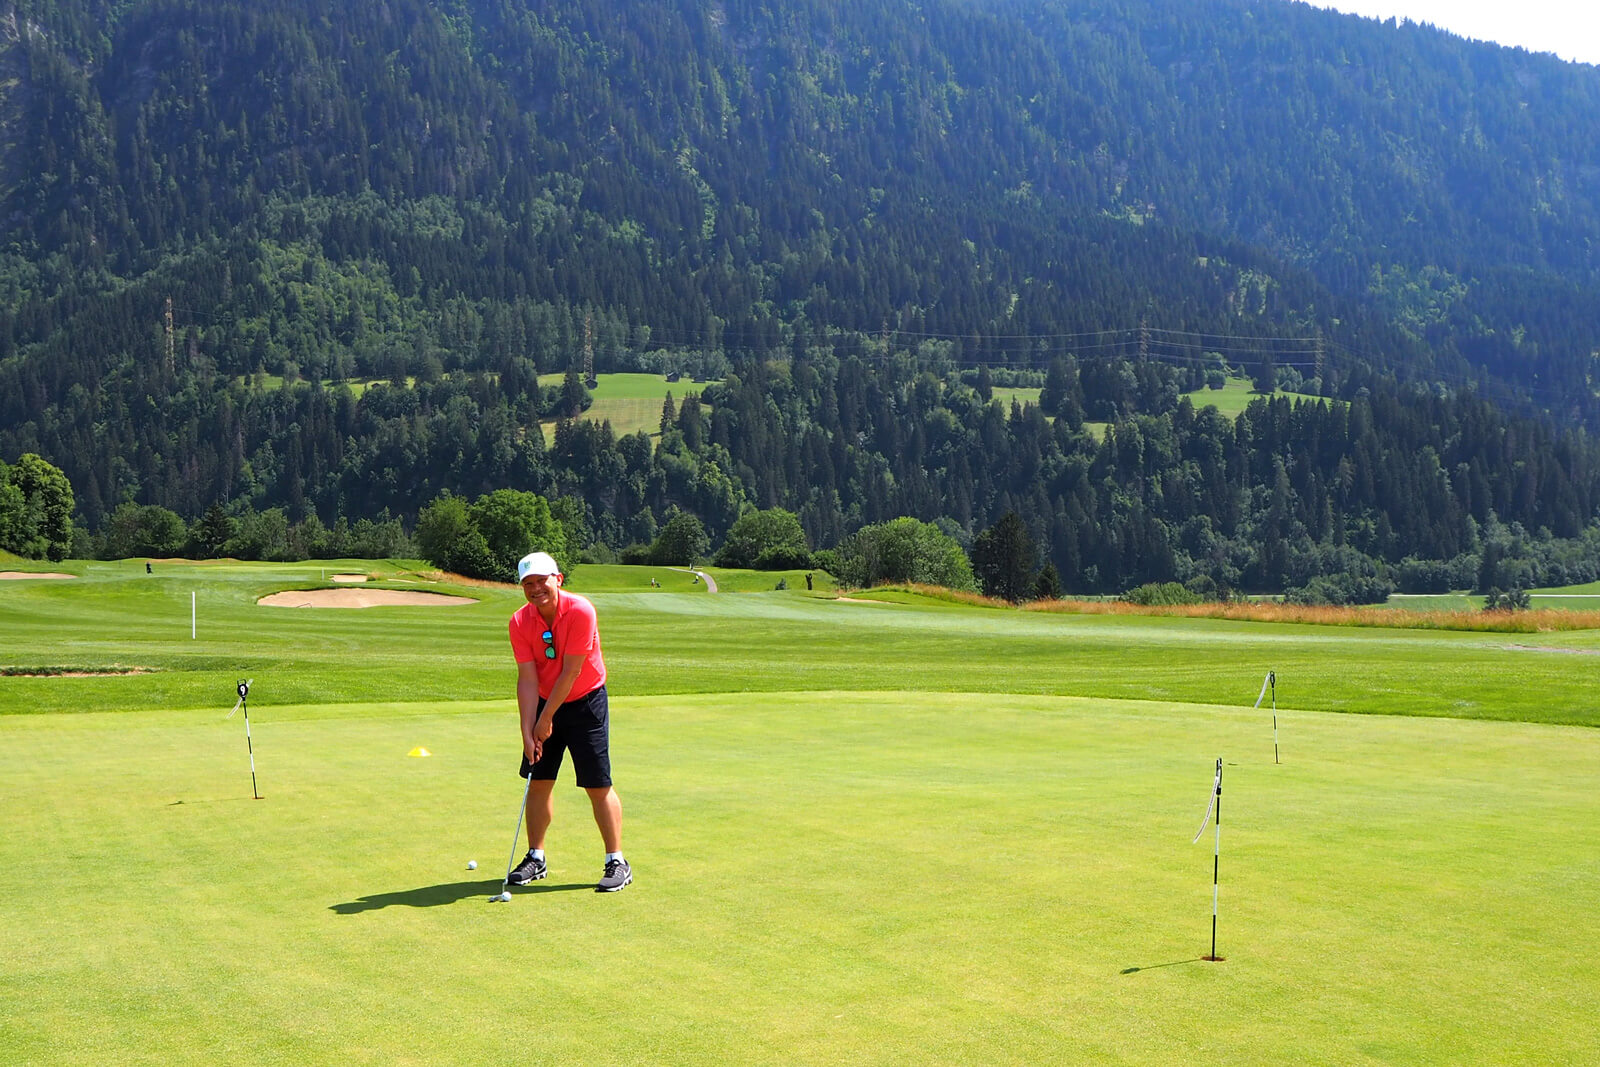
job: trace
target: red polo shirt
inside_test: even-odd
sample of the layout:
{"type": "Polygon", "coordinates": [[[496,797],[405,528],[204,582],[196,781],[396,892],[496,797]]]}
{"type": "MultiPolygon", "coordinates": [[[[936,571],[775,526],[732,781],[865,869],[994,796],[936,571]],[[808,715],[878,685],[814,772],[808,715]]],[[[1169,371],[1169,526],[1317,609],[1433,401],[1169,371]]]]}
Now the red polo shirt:
{"type": "Polygon", "coordinates": [[[595,609],[585,597],[562,590],[559,595],[557,615],[554,625],[550,627],[557,656],[546,658],[543,634],[547,628],[535,605],[526,604],[510,618],[509,633],[515,659],[519,664],[532,662],[536,667],[540,697],[547,698],[562,669],[565,655],[585,655],[584,664],[567,697],[568,701],[577,699],[604,685],[606,678],[595,609]]]}

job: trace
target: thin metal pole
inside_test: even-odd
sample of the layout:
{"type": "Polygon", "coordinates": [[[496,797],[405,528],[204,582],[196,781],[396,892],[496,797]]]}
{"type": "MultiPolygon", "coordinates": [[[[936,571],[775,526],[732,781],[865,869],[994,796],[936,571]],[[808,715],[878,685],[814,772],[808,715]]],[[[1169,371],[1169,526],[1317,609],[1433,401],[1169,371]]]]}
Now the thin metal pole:
{"type": "Polygon", "coordinates": [[[247,743],[251,770],[253,798],[258,800],[262,798],[259,792],[253,755],[253,742],[251,736],[248,716],[247,697],[252,680],[244,680],[237,683],[236,689],[238,700],[233,710],[229,712],[229,719],[235,711],[243,710],[246,729],[247,743]]]}
{"type": "Polygon", "coordinates": [[[1211,952],[1207,959],[1213,961],[1220,960],[1216,945],[1219,895],[1221,807],[1223,760],[1219,757],[1216,763],[1215,790],[1215,840],[1212,930],[1211,952]]]}
{"type": "Polygon", "coordinates": [[[254,799],[261,799],[257,785],[256,770],[253,757],[253,745],[250,730],[247,701],[241,697],[241,707],[243,711],[247,737],[247,749],[249,753],[252,781],[252,787],[254,799]]]}
{"type": "Polygon", "coordinates": [[[1273,718],[1275,765],[1280,762],[1279,757],[1278,728],[1276,716],[1275,689],[1275,671],[1270,671],[1268,676],[1271,689],[1272,712],[1273,718]]]}
{"type": "Polygon", "coordinates": [[[1223,959],[1216,954],[1216,945],[1219,893],[1221,806],[1221,789],[1223,769],[1223,759],[1218,756],[1215,767],[1214,790],[1210,798],[1205,816],[1191,843],[1197,843],[1203,834],[1205,826],[1215,814],[1216,826],[1213,878],[1212,943],[1210,954],[1201,958],[1207,960],[1218,960],[1223,959]]]}

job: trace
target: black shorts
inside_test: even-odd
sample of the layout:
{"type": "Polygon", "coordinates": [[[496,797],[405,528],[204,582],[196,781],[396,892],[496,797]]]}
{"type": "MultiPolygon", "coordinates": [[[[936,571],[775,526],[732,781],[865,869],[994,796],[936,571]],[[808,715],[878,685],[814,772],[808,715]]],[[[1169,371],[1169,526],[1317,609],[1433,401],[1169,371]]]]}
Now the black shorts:
{"type": "MultiPolygon", "coordinates": [[[[578,786],[584,788],[604,788],[612,785],[609,755],[609,712],[607,691],[603,685],[583,696],[566,702],[554,712],[551,735],[544,743],[539,760],[532,764],[523,756],[519,773],[521,777],[544,781],[556,779],[566,750],[571,752],[578,786]]],[[[543,714],[545,702],[541,698],[538,713],[543,714]]]]}

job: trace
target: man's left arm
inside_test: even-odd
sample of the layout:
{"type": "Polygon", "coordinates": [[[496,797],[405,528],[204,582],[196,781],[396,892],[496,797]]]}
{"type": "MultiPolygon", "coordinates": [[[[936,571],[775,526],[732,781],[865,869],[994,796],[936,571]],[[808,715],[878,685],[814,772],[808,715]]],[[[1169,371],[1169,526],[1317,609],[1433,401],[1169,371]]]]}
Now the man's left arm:
{"type": "Polygon", "coordinates": [[[568,654],[563,657],[562,670],[545,701],[545,707],[549,713],[540,716],[534,727],[533,737],[536,743],[540,745],[551,736],[554,714],[565,702],[584,665],[587,657],[586,653],[568,654]]]}

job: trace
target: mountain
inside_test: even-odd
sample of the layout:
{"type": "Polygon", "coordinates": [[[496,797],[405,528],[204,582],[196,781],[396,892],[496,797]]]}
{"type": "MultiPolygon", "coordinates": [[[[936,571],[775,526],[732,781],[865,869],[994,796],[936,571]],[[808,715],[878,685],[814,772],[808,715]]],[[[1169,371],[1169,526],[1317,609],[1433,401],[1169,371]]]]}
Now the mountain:
{"type": "Polygon", "coordinates": [[[1344,397],[1385,377],[1482,394],[1565,427],[1598,424],[1593,371],[1600,330],[1600,69],[1459,39],[1428,27],[1375,23],[1280,0],[795,0],[782,6],[741,0],[339,0],[0,0],[0,456],[37,450],[68,472],[91,525],[123,499],[167,505],[192,516],[218,500],[332,513],[415,512],[419,493],[529,482],[547,460],[522,433],[543,402],[533,376],[572,365],[589,348],[599,369],[719,368],[826,344],[837,354],[919,352],[958,365],[1034,372],[1063,357],[1290,369],[1309,391],[1344,397]],[[447,434],[457,454],[414,484],[383,487],[380,456],[414,447],[392,438],[425,384],[468,374],[472,405],[503,411],[504,428],[474,416],[447,434]],[[310,400],[260,383],[388,378],[383,396],[310,400]]]}

